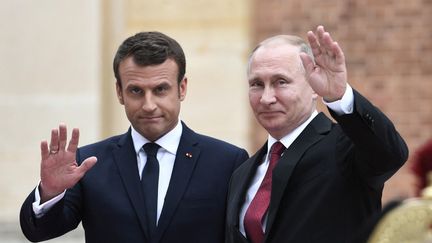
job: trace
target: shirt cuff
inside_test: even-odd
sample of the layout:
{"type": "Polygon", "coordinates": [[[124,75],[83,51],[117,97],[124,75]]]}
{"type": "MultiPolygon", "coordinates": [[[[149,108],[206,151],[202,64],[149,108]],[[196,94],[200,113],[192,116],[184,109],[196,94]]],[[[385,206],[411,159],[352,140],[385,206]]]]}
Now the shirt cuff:
{"type": "Polygon", "coordinates": [[[332,102],[326,102],[323,98],[323,103],[338,115],[342,115],[349,114],[353,113],[354,100],[354,96],[352,87],[351,87],[348,83],[344,94],[342,98],[339,100],[332,102]]]}
{"type": "Polygon", "coordinates": [[[50,209],[58,202],[64,197],[66,190],[57,196],[53,198],[42,204],[40,204],[41,197],[40,199],[39,185],[38,185],[35,190],[35,200],[32,205],[34,214],[36,218],[40,218],[45,215],[48,210],[50,209]]]}

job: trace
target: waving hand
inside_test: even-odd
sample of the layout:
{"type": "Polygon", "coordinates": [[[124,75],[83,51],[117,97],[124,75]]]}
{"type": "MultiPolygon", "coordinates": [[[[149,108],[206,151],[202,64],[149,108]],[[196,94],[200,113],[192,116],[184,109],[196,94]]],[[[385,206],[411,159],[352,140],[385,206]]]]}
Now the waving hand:
{"type": "Polygon", "coordinates": [[[301,53],[301,58],[306,71],[306,75],[309,83],[313,90],[319,95],[323,97],[325,101],[330,102],[341,99],[346,89],[347,77],[347,73],[344,54],[337,42],[333,41],[333,40],[329,33],[325,31],[323,26],[318,26],[316,32],[309,31],[307,34],[308,40],[312,49],[315,62],[305,53],[301,53]]]}
{"type": "Polygon", "coordinates": [[[47,141],[41,141],[41,181],[39,189],[41,196],[41,203],[42,203],[58,195],[67,189],[75,185],[84,175],[97,161],[96,157],[90,157],[83,161],[83,162],[79,167],[75,159],[79,140],[79,130],[75,128],[72,132],[72,136],[67,147],[67,129],[65,124],[60,124],[58,129],[53,129],[51,132],[51,138],[49,148],[47,141]]]}

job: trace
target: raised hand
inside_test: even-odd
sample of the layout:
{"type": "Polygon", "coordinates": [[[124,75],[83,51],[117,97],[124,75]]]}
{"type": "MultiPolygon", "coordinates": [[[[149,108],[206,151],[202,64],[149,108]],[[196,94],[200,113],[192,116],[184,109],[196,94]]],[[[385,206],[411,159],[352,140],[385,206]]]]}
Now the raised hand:
{"type": "Polygon", "coordinates": [[[66,149],[67,137],[67,130],[66,125],[60,124],[58,129],[53,129],[51,132],[51,138],[49,148],[47,141],[41,141],[41,181],[39,189],[41,196],[41,203],[45,202],[61,193],[65,190],[75,185],[84,175],[97,161],[97,157],[90,157],[83,161],[79,167],[76,161],[76,155],[79,139],[79,130],[75,127],[72,132],[72,136],[66,149]]]}
{"type": "Polygon", "coordinates": [[[337,42],[333,41],[333,40],[329,33],[325,31],[323,26],[318,26],[316,32],[309,31],[307,34],[308,40],[312,49],[315,62],[305,53],[300,54],[302,61],[306,71],[306,76],[309,83],[313,90],[319,95],[323,97],[325,101],[330,102],[341,99],[345,91],[347,83],[347,73],[344,54],[337,42]]]}

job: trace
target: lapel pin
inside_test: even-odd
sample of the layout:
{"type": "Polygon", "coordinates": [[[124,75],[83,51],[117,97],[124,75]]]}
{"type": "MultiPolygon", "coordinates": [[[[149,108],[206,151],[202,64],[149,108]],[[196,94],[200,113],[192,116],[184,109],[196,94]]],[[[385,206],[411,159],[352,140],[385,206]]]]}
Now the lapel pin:
{"type": "Polygon", "coordinates": [[[192,154],[190,153],[186,153],[185,155],[187,156],[185,157],[192,158],[192,154]]]}

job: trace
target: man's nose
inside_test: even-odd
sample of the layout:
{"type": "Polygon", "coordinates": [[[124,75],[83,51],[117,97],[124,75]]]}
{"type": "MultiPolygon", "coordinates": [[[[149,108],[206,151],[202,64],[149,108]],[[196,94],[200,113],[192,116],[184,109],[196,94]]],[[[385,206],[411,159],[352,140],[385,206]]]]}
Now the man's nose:
{"type": "Polygon", "coordinates": [[[265,87],[260,100],[261,103],[268,105],[276,102],[275,90],[273,88],[269,87],[265,87]]]}
{"type": "Polygon", "coordinates": [[[142,105],[142,109],[147,112],[150,112],[155,110],[157,106],[153,96],[150,94],[146,94],[144,97],[144,101],[142,105]]]}

